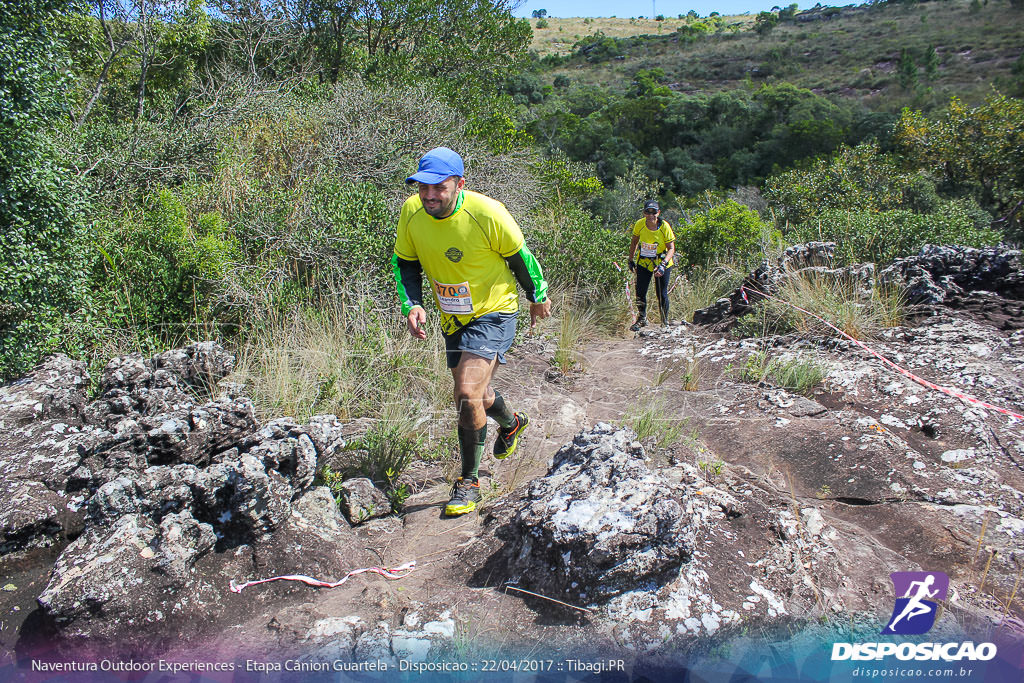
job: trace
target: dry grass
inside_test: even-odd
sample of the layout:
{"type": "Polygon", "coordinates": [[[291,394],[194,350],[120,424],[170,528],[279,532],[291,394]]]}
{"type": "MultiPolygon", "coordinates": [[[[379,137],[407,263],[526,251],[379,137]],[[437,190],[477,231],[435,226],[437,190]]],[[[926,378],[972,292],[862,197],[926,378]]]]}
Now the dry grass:
{"type": "Polygon", "coordinates": [[[653,439],[658,448],[664,448],[682,439],[686,421],[674,417],[674,413],[660,398],[654,397],[637,404],[623,417],[623,424],[633,430],[637,435],[638,440],[653,439]]]}
{"type": "Polygon", "coordinates": [[[675,275],[669,297],[673,316],[691,322],[695,311],[712,305],[718,299],[731,293],[743,279],[743,275],[739,269],[730,265],[720,265],[712,268],[694,270],[689,276],[683,274],[675,275]]]}
{"type": "Polygon", "coordinates": [[[250,334],[239,350],[237,368],[232,380],[245,383],[261,417],[289,415],[301,421],[315,414],[334,414],[343,419],[366,417],[403,422],[403,417],[412,414],[429,416],[449,407],[452,394],[451,376],[445,367],[443,345],[439,335],[430,335],[425,343],[412,339],[403,325],[393,320],[373,320],[357,331],[347,324],[338,309],[328,307],[317,310],[297,309],[287,314],[272,314],[250,334]]]}
{"type": "Polygon", "coordinates": [[[647,34],[654,37],[640,47],[633,48],[624,60],[582,66],[573,64],[557,71],[580,83],[609,84],[614,80],[628,84],[636,69],[662,67],[671,83],[678,83],[683,90],[700,92],[730,90],[753,78],[773,82],[784,81],[830,95],[856,100],[874,109],[897,112],[904,106],[927,109],[944,106],[954,93],[970,104],[981,102],[994,84],[1003,89],[1012,77],[1011,69],[1020,52],[1019,14],[1003,3],[987,3],[980,12],[970,13],[970,0],[952,0],[940,3],[902,4],[894,3],[846,10],[829,21],[781,24],[765,37],[753,32],[754,15],[727,17],[725,24],[743,22],[743,31],[731,36],[731,30],[683,44],[670,34],[685,21],[672,17],[663,22],[596,19],[585,26],[580,19],[548,19],[550,28],[535,30],[533,46],[541,55],[569,51],[575,34],[583,36],[599,31],[616,36],[647,34]],[[921,86],[915,91],[900,87],[898,65],[902,48],[910,49],[920,70],[921,86]],[[933,44],[940,61],[934,82],[929,82],[924,71],[924,53],[933,44]],[[660,38],[655,23],[664,24],[660,38]],[[610,22],[624,22],[624,28],[610,22]]]}
{"type": "MultiPolygon", "coordinates": [[[[631,18],[627,17],[591,18],[571,17],[563,18],[547,17],[548,27],[537,29],[537,19],[531,19],[530,23],[535,29],[530,49],[535,51],[541,56],[552,54],[566,55],[572,52],[572,45],[582,38],[595,33],[599,30],[608,36],[617,38],[641,35],[667,35],[675,31],[685,20],[666,16],[666,21],[656,21],[645,17],[631,18]]],[[[752,18],[734,17],[738,20],[749,19],[752,23],[752,18]]]]}
{"type": "Polygon", "coordinates": [[[581,371],[585,370],[583,363],[582,346],[595,336],[595,328],[599,315],[599,309],[588,304],[581,294],[573,290],[557,290],[551,293],[554,315],[557,319],[558,327],[557,345],[554,356],[554,364],[563,374],[573,370],[581,371]]]}
{"type": "Polygon", "coordinates": [[[893,289],[873,289],[870,293],[865,291],[859,283],[847,278],[816,272],[800,272],[792,275],[784,282],[776,296],[779,301],[773,300],[764,301],[757,306],[754,313],[742,319],[736,331],[742,336],[764,336],[774,333],[794,332],[812,338],[837,336],[831,325],[857,340],[872,338],[882,329],[900,324],[904,318],[905,301],[902,293],[893,289]]]}

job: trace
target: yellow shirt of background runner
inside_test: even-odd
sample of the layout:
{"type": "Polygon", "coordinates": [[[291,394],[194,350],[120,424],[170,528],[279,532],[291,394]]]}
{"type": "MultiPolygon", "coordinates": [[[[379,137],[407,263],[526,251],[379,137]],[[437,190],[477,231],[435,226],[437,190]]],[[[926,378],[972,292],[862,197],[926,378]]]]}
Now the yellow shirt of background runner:
{"type": "Polygon", "coordinates": [[[504,259],[518,252],[524,245],[523,233],[502,203],[478,193],[465,190],[461,206],[452,216],[438,220],[425,212],[418,194],[411,196],[403,205],[398,223],[395,253],[402,259],[419,261],[428,279],[441,313],[441,329],[446,334],[452,334],[476,317],[495,312],[516,312],[518,308],[518,293],[515,279],[504,259]]]}
{"type": "MultiPolygon", "coordinates": [[[[667,251],[667,244],[675,240],[674,233],[667,221],[662,221],[660,227],[655,231],[649,230],[646,225],[646,218],[640,218],[633,226],[632,234],[640,239],[637,248],[637,264],[652,272],[655,271],[661,260],[662,255],[667,251]],[[642,255],[652,249],[656,256],[648,257],[642,255]]],[[[666,265],[666,268],[674,264],[671,259],[666,265]]]]}

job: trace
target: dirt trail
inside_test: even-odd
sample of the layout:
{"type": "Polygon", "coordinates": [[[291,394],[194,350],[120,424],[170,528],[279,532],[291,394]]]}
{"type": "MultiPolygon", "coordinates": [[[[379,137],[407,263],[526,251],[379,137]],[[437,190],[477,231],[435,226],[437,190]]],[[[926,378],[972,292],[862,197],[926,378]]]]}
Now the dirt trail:
{"type": "MultiPolygon", "coordinates": [[[[987,448],[977,435],[979,427],[1002,433],[998,420],[975,415],[952,399],[933,396],[875,367],[849,348],[805,348],[831,367],[830,380],[809,399],[739,380],[736,370],[756,347],[686,326],[590,343],[578,357],[583,370],[565,377],[549,371],[553,348],[534,338],[520,344],[494,380],[513,408],[529,412],[532,422],[517,456],[501,462],[486,455],[481,469],[485,501],[479,513],[449,520],[440,513],[449,493],[443,466],[419,469],[421,489],[408,499],[404,517],[368,523],[359,532],[367,547],[388,567],[416,559],[417,570],[395,583],[368,574],[330,592],[298,587],[273,587],[280,600],[216,643],[223,650],[305,651],[304,639],[319,618],[358,615],[368,626],[385,622],[395,629],[409,612],[450,616],[456,623],[455,647],[464,656],[506,646],[519,649],[561,647],[570,653],[584,643],[620,642],[619,626],[579,620],[565,611],[554,613],[479,570],[498,543],[486,530],[487,509],[501,499],[521,495],[528,481],[545,473],[552,454],[581,429],[602,421],[621,423],[624,415],[655,400],[686,432],[668,449],[648,449],[653,468],[685,462],[702,469],[710,484],[746,498],[744,513],[704,540],[704,568],[712,573],[715,599],[736,609],[753,576],[788,598],[789,613],[883,611],[889,599],[888,571],[941,568],[964,585],[960,608],[965,619],[984,611],[997,615],[1015,579],[1012,548],[1021,542],[1011,531],[985,539],[993,547],[1010,549],[986,572],[986,592],[976,591],[982,566],[974,551],[995,508],[1014,525],[1021,515],[1024,475],[1011,464],[1019,454],[987,448]],[[948,468],[948,454],[974,448],[979,468],[948,468]],[[697,371],[696,386],[681,387],[686,368],[697,371]],[[757,572],[745,557],[778,566],[757,572]],[[942,505],[959,506],[951,516],[942,505]],[[982,478],[983,490],[971,493],[982,478]]],[[[1013,376],[1018,338],[988,327],[989,346],[1005,345],[1005,363],[991,353],[985,358],[990,374],[1013,376]]],[[[792,340],[775,340],[774,354],[791,352],[792,340]]],[[[342,559],[325,573],[335,575],[351,567],[342,559]]],[[[1020,616],[1023,608],[1013,603],[1008,612],[1020,616]]],[[[978,345],[969,329],[962,341],[978,345]]]]}
{"type": "MultiPolygon", "coordinates": [[[[579,353],[577,369],[566,376],[552,371],[553,340],[529,337],[516,347],[494,381],[514,409],[528,411],[532,422],[516,455],[502,462],[486,454],[481,470],[484,499],[478,513],[448,520],[442,513],[457,462],[416,463],[408,472],[416,485],[402,516],[373,520],[357,527],[352,557],[337,557],[320,567],[316,577],[331,580],[370,563],[393,567],[415,560],[417,569],[398,582],[365,573],[330,591],[281,582],[246,589],[245,613],[220,612],[203,637],[181,642],[166,658],[275,659],[319,652],[325,658],[375,657],[374,646],[415,623],[452,624],[451,647],[458,658],[493,656],[503,648],[521,653],[560,650],[570,657],[586,646],[638,652],[667,643],[704,642],[720,628],[832,615],[882,614],[892,603],[889,571],[945,571],[957,587],[958,602],[948,606],[961,624],[977,618],[1022,625],[1024,606],[1008,597],[1019,580],[1024,520],[1024,442],[1015,426],[883,370],[851,345],[796,337],[741,341],[690,325],[592,341],[579,353]],[[626,415],[654,405],[676,434],[663,449],[645,441],[650,466],[687,501],[712,501],[696,540],[698,551],[677,578],[592,615],[561,609],[517,591],[514,580],[487,562],[501,548],[488,512],[517,503],[530,481],[545,474],[553,454],[581,430],[602,421],[622,424],[626,415]],[[743,381],[739,369],[758,350],[777,358],[813,358],[828,371],[824,382],[806,396],[788,392],[771,383],[743,381]],[[349,642],[328,631],[349,617],[361,620],[349,642]]],[[[945,310],[913,327],[889,331],[871,344],[937,383],[962,386],[988,400],[1024,406],[1020,372],[1024,365],[1024,334],[980,316],[968,319],[945,310]]],[[[217,585],[239,577],[217,574],[217,585]]]]}
{"type": "MultiPolygon", "coordinates": [[[[360,528],[360,536],[385,567],[416,560],[417,569],[401,581],[389,582],[375,575],[357,576],[338,589],[322,590],[279,584],[254,589],[272,591],[280,597],[264,611],[203,646],[209,652],[233,655],[243,643],[246,651],[271,656],[308,649],[301,640],[321,618],[356,615],[372,625],[383,619],[395,627],[411,609],[436,615],[448,609],[456,621],[458,647],[490,652],[501,645],[550,647],[550,628],[556,628],[566,650],[591,636],[572,617],[554,621],[529,609],[514,589],[499,590],[492,586],[473,586],[470,563],[482,562],[493,549],[480,535],[488,508],[499,496],[514,495],[534,478],[545,474],[552,455],[582,429],[599,421],[618,421],[635,404],[646,383],[636,373],[636,348],[631,339],[598,341],[589,345],[578,355],[583,371],[550,380],[546,375],[553,352],[548,343],[532,338],[514,348],[507,365],[498,370],[494,383],[515,410],[525,410],[532,420],[516,455],[502,462],[489,455],[494,430],[493,423],[480,473],[485,500],[478,513],[452,519],[442,516],[454,463],[416,469],[420,489],[407,500],[403,517],[372,521],[360,528]]],[[[324,569],[332,578],[351,568],[341,557],[337,567],[324,569]]]]}

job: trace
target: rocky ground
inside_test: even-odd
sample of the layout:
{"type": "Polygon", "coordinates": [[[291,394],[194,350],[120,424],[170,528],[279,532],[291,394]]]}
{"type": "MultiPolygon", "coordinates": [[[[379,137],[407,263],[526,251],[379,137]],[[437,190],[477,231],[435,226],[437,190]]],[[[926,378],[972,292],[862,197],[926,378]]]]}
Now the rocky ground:
{"type": "MultiPolygon", "coordinates": [[[[738,293],[701,314],[706,325],[681,325],[588,343],[570,376],[548,371],[554,343],[539,337],[521,342],[496,381],[511,404],[534,419],[516,458],[484,462],[485,503],[479,514],[443,519],[450,463],[418,463],[407,473],[414,490],[402,516],[377,516],[385,504],[364,482],[351,482],[344,515],[313,478],[318,463],[339,456],[354,428],[329,417],[259,424],[243,389],[230,383],[231,355],[209,342],[146,359],[134,355],[112,360],[93,390],[83,365],[57,356],[0,392],[0,665],[33,656],[80,657],[106,651],[172,658],[299,657],[307,660],[479,658],[501,652],[570,654],[585,651],[654,658],[710,648],[727,635],[819,622],[846,629],[872,628],[892,610],[891,571],[944,571],[952,579],[946,626],[986,625],[1024,634],[1020,582],[1024,558],[1024,435],[1020,421],[936,391],[895,372],[847,339],[810,335],[741,339],[727,331],[746,303],[738,293]],[[754,353],[812,360],[826,372],[822,383],[805,395],[742,379],[741,369],[754,353]],[[306,574],[334,582],[361,566],[400,566],[414,560],[417,567],[400,580],[362,573],[334,590],[278,581],[231,592],[231,584],[283,574],[306,574]],[[661,425],[643,441],[621,426],[645,410],[661,425]]],[[[920,304],[912,323],[886,330],[867,344],[921,378],[1019,413],[1024,407],[1024,335],[1016,252],[953,252],[929,252],[895,267],[920,304]]],[[[752,274],[747,284],[771,293],[788,267],[781,263],[752,274]]],[[[783,257],[801,268],[819,268],[815,248],[783,257]]],[[[868,289],[888,274],[862,273],[868,289]]]]}

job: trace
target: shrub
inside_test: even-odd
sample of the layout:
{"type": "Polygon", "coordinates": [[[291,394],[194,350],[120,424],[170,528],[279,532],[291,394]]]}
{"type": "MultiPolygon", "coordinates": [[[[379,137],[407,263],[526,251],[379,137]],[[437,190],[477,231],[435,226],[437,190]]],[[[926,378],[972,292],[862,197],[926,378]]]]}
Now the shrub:
{"type": "Polygon", "coordinates": [[[585,37],[574,45],[574,54],[584,58],[591,63],[597,63],[610,60],[624,55],[624,41],[607,36],[599,30],[594,35],[585,37]]]}
{"type": "Polygon", "coordinates": [[[74,175],[62,165],[62,153],[52,141],[52,129],[61,123],[67,104],[66,46],[54,35],[53,26],[62,13],[75,8],[75,3],[58,0],[27,0],[0,4],[0,379],[12,378],[28,370],[46,354],[61,348],[68,351],[77,341],[67,335],[72,313],[90,325],[89,314],[80,312],[88,303],[86,258],[90,252],[89,233],[81,217],[81,197],[74,175]]]}
{"type": "Polygon", "coordinates": [[[747,264],[758,258],[762,250],[779,239],[778,233],[762,220],[757,212],[732,200],[728,200],[710,209],[692,215],[686,225],[680,225],[676,231],[676,242],[677,258],[691,266],[705,266],[717,260],[731,260],[747,264]]]}
{"type": "Polygon", "coordinates": [[[156,334],[170,332],[172,338],[181,332],[183,322],[197,323],[212,316],[220,291],[220,283],[240,257],[239,242],[227,229],[219,214],[208,213],[190,217],[182,197],[166,188],[148,196],[141,208],[107,220],[100,229],[100,249],[102,258],[94,275],[95,287],[102,292],[113,322],[124,327],[145,328],[156,334]]]}
{"type": "Polygon", "coordinates": [[[962,201],[945,202],[935,214],[918,214],[904,209],[876,212],[845,210],[828,210],[814,219],[800,225],[787,236],[797,242],[819,240],[837,242],[837,255],[847,262],[871,262],[884,265],[896,258],[915,253],[926,244],[953,244],[969,246],[984,246],[997,244],[1001,238],[995,230],[978,227],[969,210],[969,204],[962,201]]]}
{"type": "Polygon", "coordinates": [[[876,143],[865,143],[852,148],[843,146],[832,158],[815,161],[809,168],[790,171],[770,177],[765,184],[765,196],[780,219],[794,223],[801,223],[831,209],[875,211],[899,208],[903,200],[903,188],[908,185],[910,176],[901,170],[892,156],[881,154],[876,143]]]}
{"type": "Polygon", "coordinates": [[[920,113],[905,109],[897,127],[896,139],[911,161],[935,173],[943,190],[955,196],[972,196],[983,209],[1003,219],[1003,228],[1008,234],[1016,237],[1022,222],[1021,214],[1012,212],[1024,199],[1024,100],[993,94],[981,106],[969,108],[954,97],[945,112],[933,122],[920,113]]]}
{"type": "Polygon", "coordinates": [[[575,204],[565,203],[558,206],[545,208],[538,212],[533,221],[532,241],[536,244],[535,253],[549,281],[573,290],[580,290],[590,297],[595,298],[616,288],[620,282],[620,275],[614,264],[618,260],[625,260],[629,242],[624,230],[607,229],[592,215],[575,204]]]}

